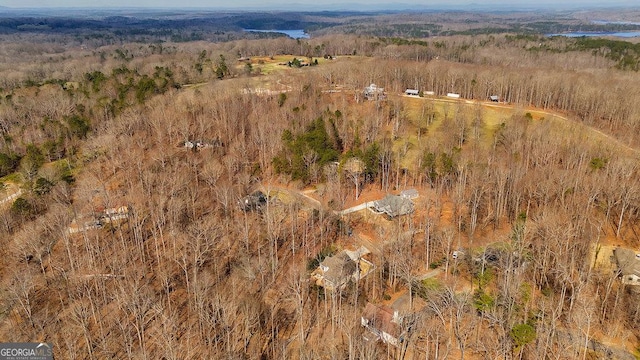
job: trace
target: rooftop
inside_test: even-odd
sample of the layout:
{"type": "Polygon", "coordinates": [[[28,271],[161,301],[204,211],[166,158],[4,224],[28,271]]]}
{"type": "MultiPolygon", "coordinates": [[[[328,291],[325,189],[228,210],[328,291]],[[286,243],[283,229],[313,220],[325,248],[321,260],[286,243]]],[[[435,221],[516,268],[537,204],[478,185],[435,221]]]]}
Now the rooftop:
{"type": "Polygon", "coordinates": [[[362,257],[370,252],[365,247],[361,247],[354,251],[344,250],[333,256],[328,257],[323,260],[318,268],[313,273],[312,277],[316,279],[318,284],[331,290],[344,287],[351,279],[357,281],[365,277],[374,267],[374,265],[362,257]]]}
{"type": "Polygon", "coordinates": [[[401,216],[412,213],[414,210],[414,205],[410,198],[402,196],[388,194],[383,199],[375,201],[373,205],[375,211],[379,213],[384,213],[391,217],[401,216]]]}
{"type": "Polygon", "coordinates": [[[628,275],[635,275],[640,277],[640,253],[637,253],[633,250],[625,248],[617,248],[613,250],[615,259],[619,269],[623,276],[628,275]]]}
{"type": "Polygon", "coordinates": [[[324,269],[323,277],[334,284],[339,285],[346,279],[352,276],[357,271],[357,265],[346,252],[343,251],[333,256],[325,258],[320,265],[324,269]]]}
{"type": "Polygon", "coordinates": [[[388,306],[384,305],[375,305],[371,303],[367,303],[362,315],[363,319],[367,320],[367,326],[386,333],[396,338],[399,338],[401,331],[400,325],[398,323],[397,314],[395,310],[388,306]]]}
{"type": "Polygon", "coordinates": [[[403,190],[400,194],[400,196],[409,199],[413,199],[418,198],[419,194],[417,190],[415,189],[405,189],[407,190],[403,190]]]}

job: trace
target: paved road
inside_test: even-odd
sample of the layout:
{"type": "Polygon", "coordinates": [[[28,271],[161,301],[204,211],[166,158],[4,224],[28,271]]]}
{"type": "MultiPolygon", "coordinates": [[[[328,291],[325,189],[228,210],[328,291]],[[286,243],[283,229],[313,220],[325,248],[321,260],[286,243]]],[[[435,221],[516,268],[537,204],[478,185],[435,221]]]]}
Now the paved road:
{"type": "Polygon", "coordinates": [[[341,211],[337,211],[336,214],[340,215],[344,215],[348,214],[362,210],[369,208],[373,206],[373,201],[369,201],[371,202],[366,202],[343,210],[341,211]]]}

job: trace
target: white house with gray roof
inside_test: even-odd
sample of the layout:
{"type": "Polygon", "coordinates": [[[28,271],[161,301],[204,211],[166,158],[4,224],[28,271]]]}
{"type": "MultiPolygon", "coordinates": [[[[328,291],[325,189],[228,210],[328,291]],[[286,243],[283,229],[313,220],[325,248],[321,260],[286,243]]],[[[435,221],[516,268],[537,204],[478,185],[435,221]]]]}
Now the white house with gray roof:
{"type": "Polygon", "coordinates": [[[628,285],[640,286],[640,253],[630,249],[622,248],[619,247],[613,250],[614,258],[618,268],[619,275],[623,284],[628,285]]]}

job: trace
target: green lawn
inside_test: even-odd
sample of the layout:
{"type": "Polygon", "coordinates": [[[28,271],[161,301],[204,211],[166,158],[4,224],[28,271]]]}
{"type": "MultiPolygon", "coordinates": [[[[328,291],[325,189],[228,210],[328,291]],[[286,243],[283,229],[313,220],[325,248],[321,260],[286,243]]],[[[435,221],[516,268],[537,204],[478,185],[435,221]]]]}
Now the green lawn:
{"type": "Polygon", "coordinates": [[[461,118],[466,122],[468,128],[472,129],[474,122],[480,119],[480,132],[482,145],[487,146],[492,144],[495,132],[503,123],[507,123],[515,115],[519,113],[524,116],[528,112],[530,112],[534,120],[540,120],[549,115],[541,111],[529,111],[504,105],[478,102],[468,103],[463,100],[459,101],[442,98],[426,98],[404,97],[404,102],[406,115],[412,127],[408,133],[417,134],[419,128],[423,134],[426,129],[428,136],[433,136],[441,130],[445,119],[453,120],[461,118]]]}
{"type": "Polygon", "coordinates": [[[408,120],[395,141],[393,150],[400,155],[400,166],[410,169],[418,164],[421,157],[428,145],[440,141],[443,131],[451,131],[443,127],[453,125],[458,118],[466,122],[468,143],[473,140],[474,124],[479,127],[474,131],[479,131],[479,145],[485,147],[492,146],[496,131],[504,124],[508,124],[515,115],[525,116],[529,112],[533,120],[540,124],[551,119],[555,128],[570,126],[564,118],[539,110],[528,110],[507,105],[483,102],[468,102],[464,100],[455,100],[429,97],[425,98],[403,97],[404,107],[404,116],[408,120]]]}
{"type": "MultiPolygon", "coordinates": [[[[310,60],[307,57],[299,55],[279,55],[271,57],[252,57],[251,62],[254,71],[264,75],[270,74],[277,71],[282,71],[294,69],[293,67],[289,67],[285,65],[278,65],[280,64],[289,62],[296,58],[303,62],[307,62],[310,60]]],[[[331,61],[320,57],[314,57],[313,60],[314,62],[317,58],[318,65],[321,65],[329,61],[331,61]]],[[[242,63],[236,66],[239,68],[243,68],[246,63],[242,63]]]]}
{"type": "Polygon", "coordinates": [[[22,181],[22,177],[20,173],[16,172],[15,172],[0,178],[0,182],[7,184],[9,183],[20,184],[22,181]]]}

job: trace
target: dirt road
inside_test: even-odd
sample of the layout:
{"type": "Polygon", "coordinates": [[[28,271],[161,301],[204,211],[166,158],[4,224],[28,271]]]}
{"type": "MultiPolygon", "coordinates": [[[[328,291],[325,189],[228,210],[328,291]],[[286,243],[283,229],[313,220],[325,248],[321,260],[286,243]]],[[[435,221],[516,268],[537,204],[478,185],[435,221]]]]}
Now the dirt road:
{"type": "Polygon", "coordinates": [[[15,199],[22,195],[23,191],[17,185],[13,184],[8,184],[6,185],[6,189],[7,190],[2,193],[0,193],[0,207],[8,206],[12,204],[15,199]]]}

